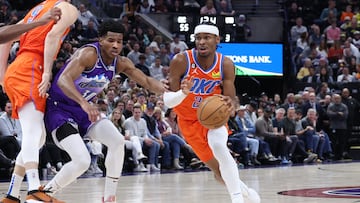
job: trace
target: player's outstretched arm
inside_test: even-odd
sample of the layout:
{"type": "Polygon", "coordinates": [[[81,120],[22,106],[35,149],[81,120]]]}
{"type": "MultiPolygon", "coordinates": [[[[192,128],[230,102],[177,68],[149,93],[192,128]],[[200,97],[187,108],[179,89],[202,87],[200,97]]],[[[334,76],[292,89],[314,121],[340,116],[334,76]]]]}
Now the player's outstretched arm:
{"type": "Polygon", "coordinates": [[[166,90],[163,83],[153,78],[146,76],[141,70],[137,69],[134,65],[128,58],[124,57],[119,57],[118,60],[117,69],[118,67],[118,73],[122,72],[128,76],[130,78],[134,80],[140,85],[149,90],[155,93],[164,93],[166,90]]]}
{"type": "Polygon", "coordinates": [[[71,4],[67,2],[61,2],[56,6],[64,13],[58,21],[52,28],[45,38],[44,55],[44,71],[42,76],[42,80],[38,87],[40,96],[45,96],[47,91],[49,82],[51,78],[52,66],[57,53],[60,48],[62,40],[63,35],[68,28],[77,20],[78,16],[78,12],[76,7],[71,4]]]}
{"type": "Polygon", "coordinates": [[[61,11],[60,9],[55,7],[56,8],[53,8],[48,12],[41,18],[30,23],[26,24],[24,24],[22,20],[18,23],[14,25],[10,25],[4,26],[0,28],[0,43],[3,43],[15,40],[22,34],[34,28],[39,26],[44,25],[53,20],[56,21],[60,20],[61,15],[61,11]]]}
{"type": "Polygon", "coordinates": [[[170,108],[172,108],[178,105],[185,99],[191,88],[193,84],[192,82],[192,78],[185,78],[181,81],[182,78],[186,71],[187,63],[186,59],[184,54],[177,54],[171,62],[170,65],[169,79],[168,77],[170,90],[175,91],[173,92],[165,92],[164,95],[163,100],[164,98],[164,104],[170,108]]]}

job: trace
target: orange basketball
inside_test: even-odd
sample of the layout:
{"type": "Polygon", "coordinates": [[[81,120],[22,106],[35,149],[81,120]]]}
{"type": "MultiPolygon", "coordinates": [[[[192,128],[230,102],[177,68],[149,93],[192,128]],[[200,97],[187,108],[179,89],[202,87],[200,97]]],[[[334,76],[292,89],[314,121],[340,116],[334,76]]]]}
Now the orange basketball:
{"type": "Polygon", "coordinates": [[[227,123],[228,119],[229,119],[230,113],[228,110],[229,108],[226,104],[221,98],[220,96],[215,95],[213,96],[208,97],[201,102],[197,110],[197,117],[199,121],[203,126],[207,128],[212,129],[220,127],[226,123],[227,123]]]}

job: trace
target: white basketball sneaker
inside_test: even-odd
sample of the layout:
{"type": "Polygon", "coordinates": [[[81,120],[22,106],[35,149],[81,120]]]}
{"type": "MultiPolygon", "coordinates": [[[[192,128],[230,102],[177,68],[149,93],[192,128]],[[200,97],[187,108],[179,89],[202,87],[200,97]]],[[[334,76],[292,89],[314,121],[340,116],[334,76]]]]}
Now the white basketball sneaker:
{"type": "Polygon", "coordinates": [[[252,188],[248,188],[248,192],[247,194],[243,194],[244,196],[244,203],[260,203],[261,201],[260,197],[257,192],[253,189],[252,188]]]}

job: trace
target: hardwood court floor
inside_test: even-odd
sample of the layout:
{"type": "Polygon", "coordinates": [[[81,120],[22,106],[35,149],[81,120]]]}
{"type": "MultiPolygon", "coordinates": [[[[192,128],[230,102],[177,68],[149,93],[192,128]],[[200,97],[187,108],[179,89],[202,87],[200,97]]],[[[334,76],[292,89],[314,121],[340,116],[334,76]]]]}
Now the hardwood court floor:
{"type": "MultiPolygon", "coordinates": [[[[350,163],[309,165],[299,166],[288,166],[265,168],[247,169],[243,169],[239,171],[242,180],[249,186],[258,191],[262,199],[262,203],[347,203],[360,202],[360,196],[357,198],[335,198],[313,197],[279,195],[278,192],[290,190],[331,187],[344,187],[351,186],[360,188],[359,173],[360,175],[360,163],[354,162],[350,163]]],[[[136,175],[122,176],[118,189],[118,203],[228,203],[230,200],[224,187],[216,182],[213,177],[212,172],[206,171],[201,171],[197,172],[180,172],[163,174],[157,173],[144,173],[136,175]]],[[[104,178],[100,177],[93,178],[81,178],[54,196],[68,203],[100,203],[101,201],[104,178]]],[[[9,183],[0,183],[0,191],[2,196],[6,191],[9,183]]],[[[24,198],[27,185],[23,182],[22,189],[22,196],[24,198]]],[[[305,194],[312,194],[309,191],[305,194]]]]}

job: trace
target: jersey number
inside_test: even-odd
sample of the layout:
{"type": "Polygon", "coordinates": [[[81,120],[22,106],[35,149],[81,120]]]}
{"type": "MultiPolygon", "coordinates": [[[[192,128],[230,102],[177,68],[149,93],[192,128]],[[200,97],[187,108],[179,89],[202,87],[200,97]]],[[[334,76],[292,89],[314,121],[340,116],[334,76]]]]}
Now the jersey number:
{"type": "Polygon", "coordinates": [[[95,92],[92,92],[88,90],[85,90],[85,91],[82,95],[84,99],[88,101],[93,98],[93,97],[97,95],[95,92]]]}
{"type": "Polygon", "coordinates": [[[192,108],[198,108],[203,98],[200,96],[195,96],[194,101],[192,105],[192,108]]]}

